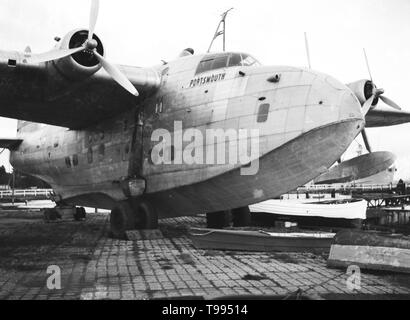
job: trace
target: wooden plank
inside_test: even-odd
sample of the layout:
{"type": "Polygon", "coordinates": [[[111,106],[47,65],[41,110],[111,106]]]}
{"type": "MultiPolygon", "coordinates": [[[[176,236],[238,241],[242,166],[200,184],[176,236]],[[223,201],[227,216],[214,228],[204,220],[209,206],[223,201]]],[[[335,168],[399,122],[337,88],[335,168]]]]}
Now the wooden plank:
{"type": "Polygon", "coordinates": [[[365,246],[349,245],[338,245],[336,244],[331,246],[330,254],[327,263],[329,267],[347,267],[351,265],[356,265],[363,269],[381,270],[410,273],[410,249],[386,247],[365,246]]]}

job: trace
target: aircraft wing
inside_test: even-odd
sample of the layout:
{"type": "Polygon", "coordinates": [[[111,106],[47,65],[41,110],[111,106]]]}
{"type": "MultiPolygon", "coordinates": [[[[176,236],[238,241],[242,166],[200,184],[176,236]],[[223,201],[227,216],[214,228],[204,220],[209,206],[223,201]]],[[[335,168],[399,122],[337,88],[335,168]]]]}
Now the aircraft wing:
{"type": "Polygon", "coordinates": [[[136,97],[129,93],[120,86],[102,69],[93,75],[77,79],[67,78],[55,68],[52,62],[37,64],[20,63],[20,55],[16,55],[15,61],[9,54],[7,58],[0,56],[0,116],[33,122],[42,123],[76,129],[81,129],[113,117],[126,110],[138,107],[141,101],[155,91],[160,81],[157,72],[153,69],[129,67],[118,67],[136,88],[141,96],[136,97]]]}
{"type": "Polygon", "coordinates": [[[23,140],[19,139],[9,139],[11,138],[1,139],[0,137],[0,149],[6,149],[13,150],[17,149],[20,144],[21,144],[23,140]]]}
{"type": "Polygon", "coordinates": [[[410,112],[396,110],[391,108],[387,109],[377,107],[376,109],[370,110],[366,116],[366,127],[381,127],[397,125],[410,122],[410,112]]]}

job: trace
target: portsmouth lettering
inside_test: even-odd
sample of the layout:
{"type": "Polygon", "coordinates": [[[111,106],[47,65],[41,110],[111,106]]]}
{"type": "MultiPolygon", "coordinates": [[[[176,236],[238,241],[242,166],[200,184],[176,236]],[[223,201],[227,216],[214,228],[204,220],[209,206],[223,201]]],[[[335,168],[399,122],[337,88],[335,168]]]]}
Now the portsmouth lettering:
{"type": "Polygon", "coordinates": [[[222,73],[218,74],[214,74],[207,76],[199,77],[191,80],[190,84],[190,88],[211,83],[218,81],[224,80],[226,75],[226,73],[222,73]]]}

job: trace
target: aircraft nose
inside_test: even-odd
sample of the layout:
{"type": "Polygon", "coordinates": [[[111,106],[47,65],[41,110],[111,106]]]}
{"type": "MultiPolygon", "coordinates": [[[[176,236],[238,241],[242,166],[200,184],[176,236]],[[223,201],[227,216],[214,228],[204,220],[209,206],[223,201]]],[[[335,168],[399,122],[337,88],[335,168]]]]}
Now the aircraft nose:
{"type": "Polygon", "coordinates": [[[359,119],[363,120],[364,123],[365,119],[362,113],[362,107],[356,96],[354,94],[350,89],[346,87],[341,96],[339,104],[340,109],[340,113],[339,118],[340,116],[341,120],[346,119],[359,119]]]}
{"type": "Polygon", "coordinates": [[[308,99],[306,111],[305,126],[304,131],[308,131],[312,129],[334,123],[346,122],[357,122],[358,124],[356,130],[361,130],[364,126],[365,119],[361,111],[361,105],[357,98],[347,86],[330,76],[318,73],[312,84],[308,99]]]}

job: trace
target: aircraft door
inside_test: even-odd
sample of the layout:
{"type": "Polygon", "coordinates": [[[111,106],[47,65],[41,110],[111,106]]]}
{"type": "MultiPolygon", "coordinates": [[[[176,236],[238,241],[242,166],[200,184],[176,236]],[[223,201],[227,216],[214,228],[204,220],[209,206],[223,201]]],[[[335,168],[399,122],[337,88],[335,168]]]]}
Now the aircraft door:
{"type": "Polygon", "coordinates": [[[129,176],[132,177],[138,177],[136,178],[142,177],[143,163],[143,107],[137,108],[134,115],[134,127],[132,135],[131,144],[130,160],[129,169],[129,176]]]}

